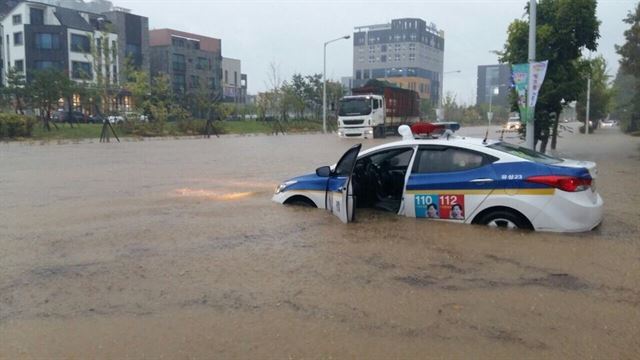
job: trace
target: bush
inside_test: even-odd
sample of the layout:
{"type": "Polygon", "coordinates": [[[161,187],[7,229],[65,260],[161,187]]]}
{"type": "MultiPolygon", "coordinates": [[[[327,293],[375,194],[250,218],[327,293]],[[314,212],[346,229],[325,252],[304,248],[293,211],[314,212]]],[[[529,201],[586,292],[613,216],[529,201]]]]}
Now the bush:
{"type": "Polygon", "coordinates": [[[9,139],[21,137],[31,137],[32,135],[35,119],[31,117],[23,115],[7,113],[0,113],[0,139],[9,139]]]}

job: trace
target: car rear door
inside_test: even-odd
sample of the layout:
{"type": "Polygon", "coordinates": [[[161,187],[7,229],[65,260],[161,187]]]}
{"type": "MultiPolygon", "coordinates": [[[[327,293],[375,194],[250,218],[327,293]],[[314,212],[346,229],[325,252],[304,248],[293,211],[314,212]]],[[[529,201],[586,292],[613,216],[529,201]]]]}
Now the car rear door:
{"type": "Polygon", "coordinates": [[[491,165],[497,158],[479,152],[452,146],[428,145],[419,147],[407,184],[406,215],[425,218],[456,220],[465,222],[470,221],[476,210],[489,195],[493,192],[497,182],[496,174],[491,165]]]}
{"type": "Polygon", "coordinates": [[[355,212],[355,200],[353,196],[352,183],[352,176],[357,157],[361,148],[361,144],[356,144],[343,155],[331,174],[327,182],[327,186],[325,194],[325,205],[326,209],[339,218],[344,224],[354,220],[355,212]]]}

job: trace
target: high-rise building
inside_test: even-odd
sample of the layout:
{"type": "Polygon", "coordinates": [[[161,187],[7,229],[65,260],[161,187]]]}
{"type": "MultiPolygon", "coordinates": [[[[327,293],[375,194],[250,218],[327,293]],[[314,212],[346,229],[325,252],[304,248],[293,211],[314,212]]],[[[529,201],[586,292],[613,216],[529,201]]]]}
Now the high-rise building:
{"type": "Polygon", "coordinates": [[[509,64],[498,64],[496,65],[486,65],[478,66],[477,85],[477,95],[476,104],[479,105],[492,103],[492,105],[503,106],[509,106],[509,94],[511,82],[511,69],[509,64]]]}
{"type": "Polygon", "coordinates": [[[415,18],[393,19],[389,24],[361,26],[356,27],[353,36],[353,83],[354,87],[362,86],[370,79],[386,80],[402,87],[417,91],[422,99],[430,99],[434,104],[438,103],[442,95],[442,80],[444,53],[444,31],[438,30],[435,24],[427,24],[424,20],[415,18]]]}
{"type": "Polygon", "coordinates": [[[169,29],[159,29],[149,31],[151,73],[155,75],[161,73],[166,74],[170,79],[175,93],[184,95],[197,93],[203,91],[208,92],[212,98],[222,93],[221,81],[222,71],[221,40],[214,38],[175,30],[169,29]]]}
{"type": "Polygon", "coordinates": [[[117,32],[118,38],[118,61],[122,67],[120,74],[120,81],[123,85],[127,80],[126,78],[125,67],[130,67],[131,70],[143,71],[149,73],[150,69],[149,32],[148,18],[132,14],[128,9],[120,8],[113,8],[112,10],[104,13],[104,16],[111,22],[113,31],[117,32]]]}

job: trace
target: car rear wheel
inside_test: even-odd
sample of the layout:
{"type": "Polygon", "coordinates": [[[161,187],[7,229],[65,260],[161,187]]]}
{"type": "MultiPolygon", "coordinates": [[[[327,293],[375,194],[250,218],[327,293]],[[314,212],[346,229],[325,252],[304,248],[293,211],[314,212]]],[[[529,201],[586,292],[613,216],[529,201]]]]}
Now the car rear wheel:
{"type": "Polygon", "coordinates": [[[490,227],[509,229],[523,229],[532,230],[533,228],[527,219],[522,215],[513,211],[503,209],[498,210],[493,210],[482,215],[476,223],[486,225],[490,227]]]}

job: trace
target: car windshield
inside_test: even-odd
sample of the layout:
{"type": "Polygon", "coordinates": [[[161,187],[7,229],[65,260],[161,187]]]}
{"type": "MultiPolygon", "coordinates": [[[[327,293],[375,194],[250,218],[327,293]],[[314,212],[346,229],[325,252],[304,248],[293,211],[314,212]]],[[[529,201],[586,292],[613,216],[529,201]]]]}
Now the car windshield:
{"type": "Polygon", "coordinates": [[[348,98],[340,101],[339,112],[339,116],[346,116],[369,115],[371,112],[371,99],[355,98],[350,99],[348,98]]]}
{"type": "Polygon", "coordinates": [[[489,148],[497,150],[528,160],[539,163],[548,164],[554,164],[562,162],[563,160],[559,158],[554,157],[529,149],[504,142],[500,142],[487,147],[489,148]]]}

